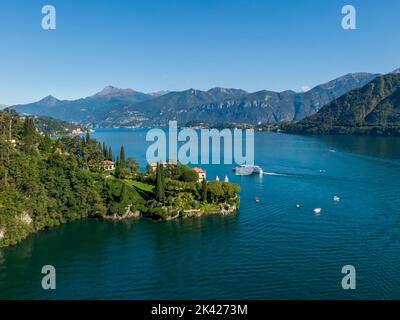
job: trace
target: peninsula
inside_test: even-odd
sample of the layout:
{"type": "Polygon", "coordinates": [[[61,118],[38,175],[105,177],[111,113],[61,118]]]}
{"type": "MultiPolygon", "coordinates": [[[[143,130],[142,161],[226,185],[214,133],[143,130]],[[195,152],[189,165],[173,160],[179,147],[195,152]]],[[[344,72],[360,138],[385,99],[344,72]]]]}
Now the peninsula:
{"type": "Polygon", "coordinates": [[[145,172],[139,171],[139,165],[134,158],[126,157],[123,145],[117,157],[111,148],[95,140],[87,133],[85,137],[77,135],[64,135],[58,138],[51,138],[37,128],[34,117],[20,117],[15,111],[3,110],[0,114],[0,247],[16,244],[32,233],[83,218],[99,218],[111,220],[117,220],[142,217],[160,220],[168,220],[182,218],[194,218],[207,214],[234,214],[239,206],[239,185],[217,181],[206,181],[204,171],[199,168],[192,169],[185,165],[175,162],[149,164],[145,172]]]}

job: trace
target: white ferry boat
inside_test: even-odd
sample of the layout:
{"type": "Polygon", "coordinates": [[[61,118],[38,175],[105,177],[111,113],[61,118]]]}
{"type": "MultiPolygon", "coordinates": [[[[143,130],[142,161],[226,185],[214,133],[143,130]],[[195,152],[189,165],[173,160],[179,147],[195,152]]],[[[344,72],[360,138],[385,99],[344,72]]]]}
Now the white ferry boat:
{"type": "Polygon", "coordinates": [[[236,175],[251,175],[255,173],[258,174],[262,174],[264,173],[263,169],[259,166],[253,165],[241,165],[233,169],[236,175]]]}

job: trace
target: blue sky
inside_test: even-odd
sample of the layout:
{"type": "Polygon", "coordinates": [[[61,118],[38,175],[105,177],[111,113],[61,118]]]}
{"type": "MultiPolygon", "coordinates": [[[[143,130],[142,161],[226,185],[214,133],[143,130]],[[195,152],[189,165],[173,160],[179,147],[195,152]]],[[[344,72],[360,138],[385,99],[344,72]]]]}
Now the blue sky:
{"type": "Polygon", "coordinates": [[[50,94],[62,99],[70,99],[88,96],[109,85],[147,92],[162,90],[183,90],[188,88],[207,89],[217,86],[240,88],[250,91],[266,89],[279,91],[289,89],[300,91],[303,86],[313,86],[350,72],[364,71],[385,73],[400,67],[400,43],[399,39],[400,23],[400,0],[351,0],[347,1],[331,0],[245,0],[145,0],[139,1],[107,0],[48,0],[44,1],[30,0],[0,0],[0,103],[9,104],[32,102],[50,94]],[[41,28],[41,7],[47,4],[53,4],[57,10],[57,30],[45,31],[41,28]],[[357,10],[357,30],[342,30],[341,25],[341,7],[347,4],[353,4],[357,10]]]}

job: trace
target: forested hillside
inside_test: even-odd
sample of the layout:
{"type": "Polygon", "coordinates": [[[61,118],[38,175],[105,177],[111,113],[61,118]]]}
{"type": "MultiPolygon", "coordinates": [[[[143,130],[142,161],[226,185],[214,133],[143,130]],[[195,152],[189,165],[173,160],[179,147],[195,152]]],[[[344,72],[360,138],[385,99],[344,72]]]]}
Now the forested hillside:
{"type": "Polygon", "coordinates": [[[400,135],[400,73],[391,73],[377,78],[361,88],[349,92],[324,107],[317,113],[306,118],[299,122],[283,125],[282,129],[288,132],[301,133],[330,134],[362,134],[385,135],[400,135]]]}
{"type": "MultiPolygon", "coordinates": [[[[0,223],[0,244],[4,245],[17,243],[31,232],[54,226],[84,217],[105,215],[114,204],[110,201],[117,189],[122,187],[119,181],[106,181],[101,174],[101,168],[100,164],[103,159],[101,148],[96,142],[88,137],[65,137],[59,140],[53,140],[46,136],[42,136],[37,132],[32,118],[21,119],[17,114],[10,112],[0,112],[0,119],[0,223]]],[[[117,196],[112,199],[118,202],[117,196]]]]}
{"type": "Polygon", "coordinates": [[[198,175],[189,167],[178,164],[170,170],[159,165],[154,172],[151,168],[145,173],[138,172],[138,163],[131,157],[126,158],[123,146],[116,158],[111,148],[92,139],[88,133],[86,137],[76,136],[64,136],[59,139],[53,139],[41,133],[37,129],[33,118],[20,116],[11,110],[0,111],[0,247],[15,244],[31,233],[82,218],[99,217],[110,219],[120,219],[142,215],[158,219],[166,219],[185,216],[185,210],[196,208],[202,213],[219,211],[227,206],[238,204],[238,185],[217,182],[197,183],[198,175]],[[104,168],[105,161],[113,163],[114,159],[116,167],[109,171],[104,168]]]}

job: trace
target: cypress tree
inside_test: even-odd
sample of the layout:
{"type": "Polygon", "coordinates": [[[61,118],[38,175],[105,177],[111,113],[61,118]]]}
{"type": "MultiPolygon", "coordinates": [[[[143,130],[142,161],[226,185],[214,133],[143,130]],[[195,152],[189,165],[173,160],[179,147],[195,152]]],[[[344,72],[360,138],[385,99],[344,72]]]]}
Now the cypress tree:
{"type": "Polygon", "coordinates": [[[104,142],[103,143],[102,145],[103,159],[106,160],[108,159],[107,148],[104,142]]]}
{"type": "Polygon", "coordinates": [[[129,201],[129,197],[126,185],[125,183],[122,183],[122,185],[119,198],[119,203],[123,205],[128,205],[129,201]]]}
{"type": "Polygon", "coordinates": [[[156,174],[156,197],[157,201],[162,202],[163,200],[162,182],[161,164],[157,163],[156,174]]]}
{"type": "Polygon", "coordinates": [[[130,203],[130,200],[126,184],[124,183],[122,183],[121,189],[115,206],[114,207],[114,213],[116,213],[120,215],[124,215],[125,214],[130,203]]]}
{"type": "Polygon", "coordinates": [[[125,168],[126,166],[125,153],[124,146],[122,146],[120,152],[119,165],[121,168],[125,168]]]}
{"type": "Polygon", "coordinates": [[[202,182],[202,200],[203,202],[207,202],[207,183],[205,179],[202,182]]]}
{"type": "Polygon", "coordinates": [[[97,149],[96,151],[98,155],[100,162],[102,159],[102,147],[99,141],[97,144],[97,149]]]}
{"type": "Polygon", "coordinates": [[[108,160],[113,161],[113,152],[111,146],[110,146],[108,150],[108,160]]]}
{"type": "Polygon", "coordinates": [[[160,165],[161,177],[161,201],[164,202],[165,198],[165,171],[163,165],[160,165]]]}
{"type": "Polygon", "coordinates": [[[156,176],[155,187],[155,192],[156,200],[159,200],[159,196],[160,182],[161,180],[159,174],[159,163],[157,163],[156,171],[155,172],[156,176]]]}

